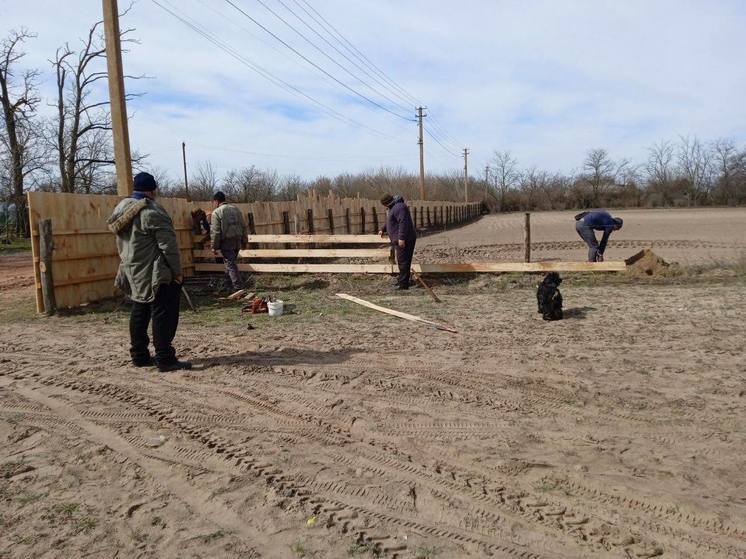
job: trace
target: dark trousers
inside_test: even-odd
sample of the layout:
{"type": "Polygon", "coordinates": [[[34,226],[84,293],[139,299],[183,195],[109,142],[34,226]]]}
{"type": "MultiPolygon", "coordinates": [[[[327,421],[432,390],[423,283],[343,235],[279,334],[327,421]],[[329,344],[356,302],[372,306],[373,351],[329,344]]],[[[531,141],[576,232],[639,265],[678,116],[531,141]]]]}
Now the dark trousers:
{"type": "Polygon", "coordinates": [[[597,257],[599,246],[594,230],[585,224],[582,219],[576,222],[576,230],[581,238],[585,241],[588,246],[588,262],[595,262],[597,257]]]}
{"type": "Polygon", "coordinates": [[[238,249],[233,250],[221,249],[221,253],[225,267],[226,275],[230,280],[233,288],[237,290],[241,288],[241,280],[240,273],[238,269],[236,261],[238,256],[238,249]]]}
{"type": "Polygon", "coordinates": [[[154,301],[150,303],[143,303],[133,302],[130,319],[131,355],[133,363],[140,365],[145,364],[150,360],[148,328],[152,316],[152,329],[153,343],[155,350],[155,362],[160,365],[170,364],[176,360],[176,355],[172,343],[178,328],[181,285],[175,282],[169,284],[163,284],[158,288],[154,301]]]}
{"type": "Polygon", "coordinates": [[[396,258],[399,269],[399,274],[397,280],[397,285],[408,288],[410,283],[411,269],[411,265],[415,248],[416,240],[407,240],[404,249],[395,244],[396,258]]]}

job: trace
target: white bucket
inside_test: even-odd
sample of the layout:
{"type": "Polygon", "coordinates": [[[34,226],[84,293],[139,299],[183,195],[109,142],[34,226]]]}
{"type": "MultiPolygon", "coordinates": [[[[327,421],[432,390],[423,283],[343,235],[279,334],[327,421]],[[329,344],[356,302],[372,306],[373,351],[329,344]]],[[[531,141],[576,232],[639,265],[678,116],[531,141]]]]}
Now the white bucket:
{"type": "Polygon", "coordinates": [[[268,311],[269,316],[279,316],[283,314],[283,300],[278,300],[273,302],[271,301],[267,303],[268,311]]]}

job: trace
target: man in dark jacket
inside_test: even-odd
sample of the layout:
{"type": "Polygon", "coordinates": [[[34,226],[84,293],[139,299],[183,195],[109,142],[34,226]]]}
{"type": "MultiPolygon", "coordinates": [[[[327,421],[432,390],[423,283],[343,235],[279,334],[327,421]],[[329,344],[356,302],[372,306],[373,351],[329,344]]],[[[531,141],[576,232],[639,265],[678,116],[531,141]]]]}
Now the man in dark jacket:
{"type": "Polygon", "coordinates": [[[606,210],[595,210],[588,212],[583,212],[575,216],[576,222],[576,230],[580,236],[588,246],[588,262],[602,262],[604,259],[604,252],[611,232],[621,229],[624,221],[620,218],[614,218],[606,210]],[[601,242],[598,242],[594,231],[603,231],[601,242]]]}
{"type": "Polygon", "coordinates": [[[395,249],[399,272],[395,289],[400,290],[405,290],[409,288],[411,271],[411,264],[416,242],[416,229],[411,217],[409,209],[400,195],[393,196],[387,193],[380,201],[388,210],[386,223],[379,233],[383,237],[387,232],[392,245],[395,249]]]}
{"type": "Polygon", "coordinates": [[[183,280],[178,243],[172,221],[165,209],[155,201],[156,180],[149,173],[140,173],[134,177],[134,191],[132,196],[121,201],[107,221],[109,228],[116,236],[116,242],[121,261],[115,282],[116,286],[131,298],[133,304],[130,318],[131,356],[133,364],[138,367],[156,365],[161,372],[191,368],[191,363],[177,360],[172,343],[178,326],[181,285],[183,280]],[[151,318],[155,360],[150,356],[148,330],[151,318]]]}

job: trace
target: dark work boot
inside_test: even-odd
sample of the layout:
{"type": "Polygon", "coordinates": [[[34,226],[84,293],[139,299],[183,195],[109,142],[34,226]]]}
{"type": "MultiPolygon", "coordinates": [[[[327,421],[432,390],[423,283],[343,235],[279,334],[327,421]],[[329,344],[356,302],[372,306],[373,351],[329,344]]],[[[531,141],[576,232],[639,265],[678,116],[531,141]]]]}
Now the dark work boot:
{"type": "Polygon", "coordinates": [[[189,361],[181,361],[177,360],[172,362],[164,364],[159,364],[158,367],[159,372],[169,372],[179,370],[188,370],[192,369],[192,363],[189,361]]]}
{"type": "Polygon", "coordinates": [[[132,362],[133,366],[140,368],[149,367],[155,366],[155,362],[151,356],[146,357],[148,358],[138,359],[133,359],[132,362]]]}

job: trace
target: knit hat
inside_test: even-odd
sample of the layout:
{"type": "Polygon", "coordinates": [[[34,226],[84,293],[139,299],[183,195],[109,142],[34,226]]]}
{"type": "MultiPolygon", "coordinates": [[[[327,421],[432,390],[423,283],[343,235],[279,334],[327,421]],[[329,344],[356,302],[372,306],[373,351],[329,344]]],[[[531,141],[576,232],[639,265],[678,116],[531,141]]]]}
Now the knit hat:
{"type": "Polygon", "coordinates": [[[134,177],[133,184],[133,190],[141,192],[151,192],[157,189],[157,185],[156,180],[151,174],[144,172],[140,172],[134,177]]]}
{"type": "Polygon", "coordinates": [[[226,201],[226,197],[224,193],[221,191],[219,191],[214,194],[213,199],[213,200],[218,202],[223,203],[226,201]]]}
{"type": "Polygon", "coordinates": [[[388,208],[389,207],[393,204],[394,200],[394,198],[391,194],[387,193],[380,200],[382,204],[383,205],[388,208]]]}
{"type": "Polygon", "coordinates": [[[623,219],[618,217],[614,218],[613,218],[617,225],[617,229],[621,229],[623,225],[623,219]]]}

